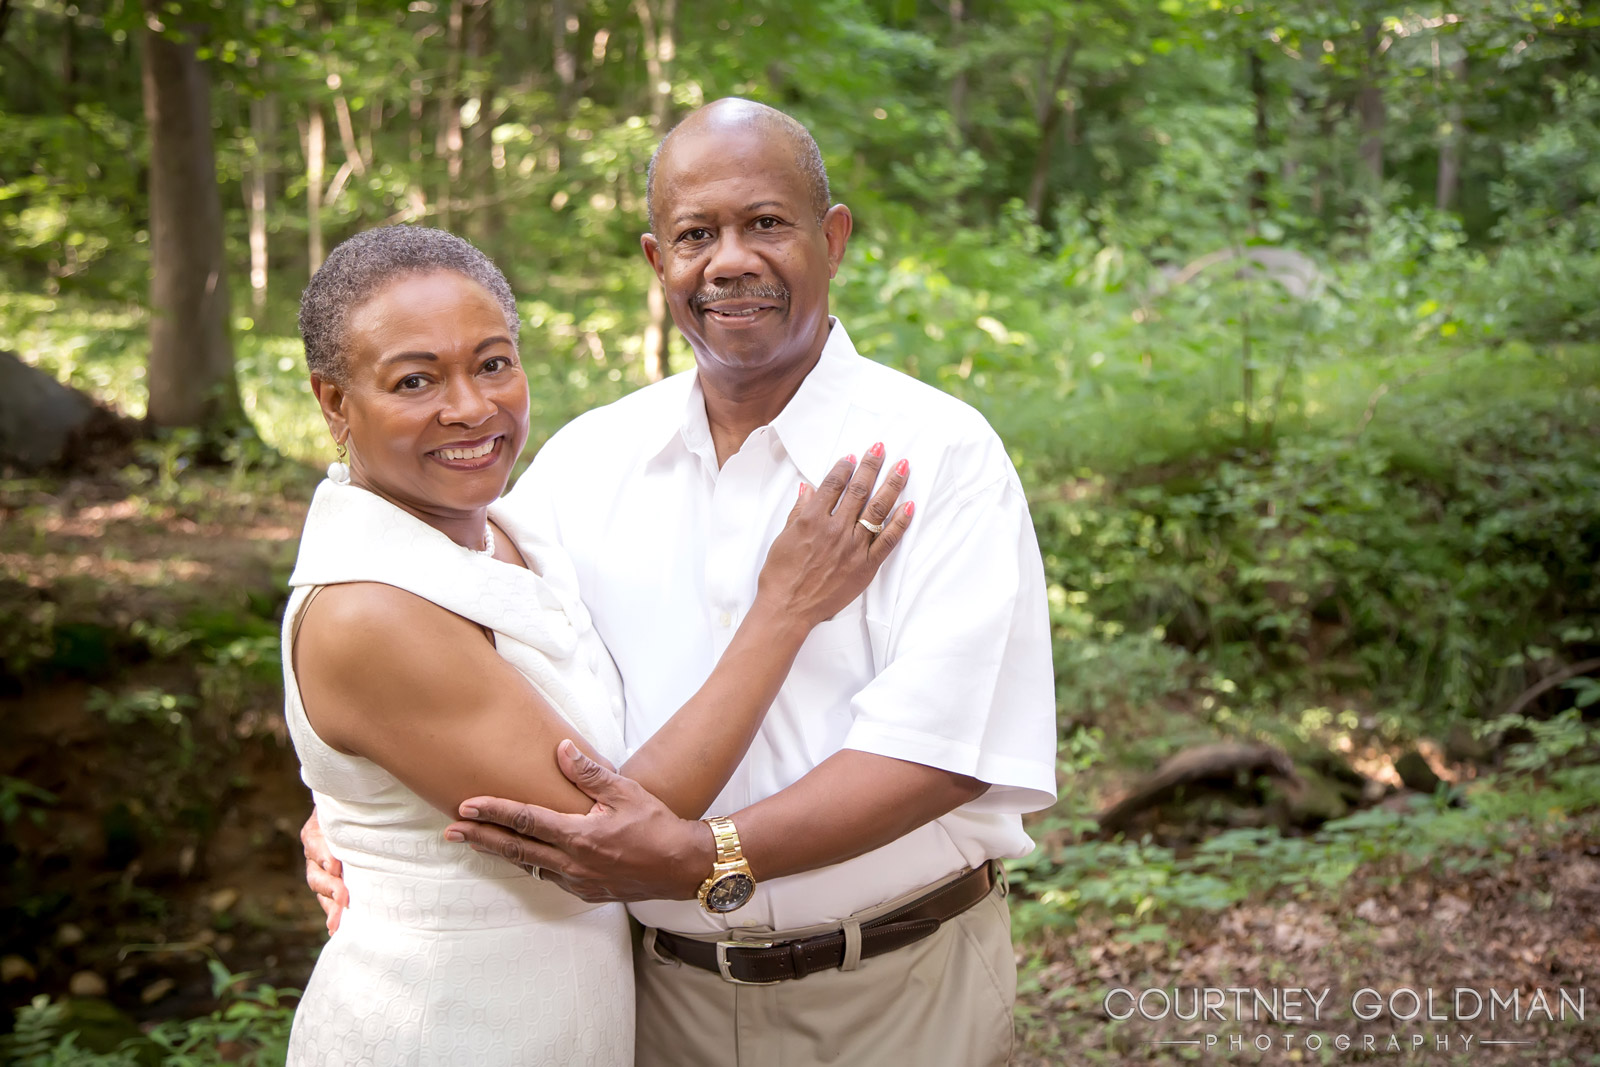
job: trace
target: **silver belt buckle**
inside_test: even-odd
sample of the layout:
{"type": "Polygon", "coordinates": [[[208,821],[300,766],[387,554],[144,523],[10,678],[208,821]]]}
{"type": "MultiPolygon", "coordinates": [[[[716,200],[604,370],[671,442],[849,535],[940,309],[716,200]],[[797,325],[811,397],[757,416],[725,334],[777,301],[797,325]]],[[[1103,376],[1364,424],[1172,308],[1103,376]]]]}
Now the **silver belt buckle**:
{"type": "Polygon", "coordinates": [[[732,975],[727,954],[728,948],[750,948],[761,949],[774,947],[778,942],[770,940],[718,940],[716,944],[716,958],[721,977],[726,981],[732,984],[752,986],[766,986],[780,984],[776,981],[755,982],[738,979],[732,975]]]}

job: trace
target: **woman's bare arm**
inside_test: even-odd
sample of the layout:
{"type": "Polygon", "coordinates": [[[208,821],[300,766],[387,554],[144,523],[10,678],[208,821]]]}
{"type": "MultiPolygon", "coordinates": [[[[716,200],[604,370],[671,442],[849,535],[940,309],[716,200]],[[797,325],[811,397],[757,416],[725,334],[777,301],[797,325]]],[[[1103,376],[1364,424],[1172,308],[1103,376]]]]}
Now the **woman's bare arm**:
{"type": "MultiPolygon", "coordinates": [[[[441,811],[454,815],[462,799],[494,794],[570,813],[587,812],[593,803],[561,774],[555,759],[556,744],[569,737],[591,758],[595,752],[493,647],[477,625],[403,590],[377,583],[329,586],[306,610],[293,653],[306,714],[323,740],[342,751],[373,760],[441,811]]],[[[764,569],[755,603],[705,686],[623,768],[683,817],[697,818],[721,789],[742,757],[810,629],[858,596],[911,521],[907,509],[894,509],[907,474],[901,464],[868,502],[882,459],[880,448],[853,471],[843,460],[815,491],[803,494],[764,569]],[[856,523],[861,516],[886,523],[883,533],[872,539],[856,523]]]]}
{"type": "Polygon", "coordinates": [[[306,608],[294,649],[295,669],[308,718],[322,740],[341,751],[374,761],[439,810],[451,814],[462,799],[479,793],[473,783],[493,781],[516,796],[543,796],[551,807],[570,812],[588,811],[592,801],[562,779],[554,757],[554,746],[569,736],[593,757],[596,753],[514,667],[500,657],[479,626],[413,594],[383,584],[355,583],[328,587],[306,608]]]}

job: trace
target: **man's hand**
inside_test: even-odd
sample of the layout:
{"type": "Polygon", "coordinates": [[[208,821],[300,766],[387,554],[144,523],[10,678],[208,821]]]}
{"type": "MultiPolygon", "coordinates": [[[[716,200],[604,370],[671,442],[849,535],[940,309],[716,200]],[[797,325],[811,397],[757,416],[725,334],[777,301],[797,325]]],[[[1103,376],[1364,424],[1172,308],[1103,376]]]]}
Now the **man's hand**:
{"type": "Polygon", "coordinates": [[[476,851],[499,855],[527,871],[540,867],[540,876],[588,902],[693,898],[713,867],[715,850],[710,830],[701,822],[681,819],[639,784],[587,758],[568,740],[558,745],[557,762],[566,777],[596,802],[587,814],[573,815],[493,797],[475,797],[460,806],[461,821],[446,829],[446,840],[465,841],[476,851]]]}
{"type": "Polygon", "coordinates": [[[315,807],[300,833],[306,860],[306,879],[309,886],[317,895],[318,901],[325,913],[327,929],[330,935],[338,929],[343,909],[349,905],[348,891],[342,879],[342,863],[332,855],[321,829],[315,807]]]}

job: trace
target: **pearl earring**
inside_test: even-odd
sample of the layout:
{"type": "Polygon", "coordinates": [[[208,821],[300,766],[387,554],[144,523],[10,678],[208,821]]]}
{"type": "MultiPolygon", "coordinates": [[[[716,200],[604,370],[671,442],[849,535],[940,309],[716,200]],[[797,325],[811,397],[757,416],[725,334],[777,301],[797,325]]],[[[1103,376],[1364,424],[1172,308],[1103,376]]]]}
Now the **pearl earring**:
{"type": "Polygon", "coordinates": [[[348,463],[348,451],[346,445],[343,441],[336,441],[336,461],[330,464],[327,470],[327,477],[336,484],[345,485],[350,484],[350,473],[348,463]]]}

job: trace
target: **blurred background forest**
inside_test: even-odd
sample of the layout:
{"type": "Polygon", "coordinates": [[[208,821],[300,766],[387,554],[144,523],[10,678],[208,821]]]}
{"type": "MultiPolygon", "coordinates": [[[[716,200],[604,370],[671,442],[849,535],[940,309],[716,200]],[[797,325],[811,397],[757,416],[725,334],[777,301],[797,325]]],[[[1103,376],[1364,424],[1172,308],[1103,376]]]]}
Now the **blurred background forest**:
{"type": "MultiPolygon", "coordinates": [[[[304,506],[332,447],[307,387],[295,321],[298,294],[327,249],[361,227],[412,221],[462,232],[498,260],[521,298],[537,445],[571,416],[692,363],[638,250],[648,153],[677,117],[706,100],[739,94],[777,105],[811,126],[857,227],[832,300],[862,352],[968,399],[995,423],[1023,473],[1047,563],[1060,702],[1062,801],[1031,824],[1041,849],[1014,865],[1021,1063],[1166,1062],[1200,1024],[1108,1021],[1100,1002],[1110,985],[1600,987],[1600,10],[1580,0],[1248,0],[418,0],[0,1],[0,866],[0,986],[19,1064],[280,1062],[289,1006],[321,942],[320,914],[302,884],[296,832],[309,806],[281,725],[277,626],[304,506]]],[[[1600,1064],[1597,1020],[1499,1031],[1534,1040],[1539,1064],[1600,1064]]]]}

